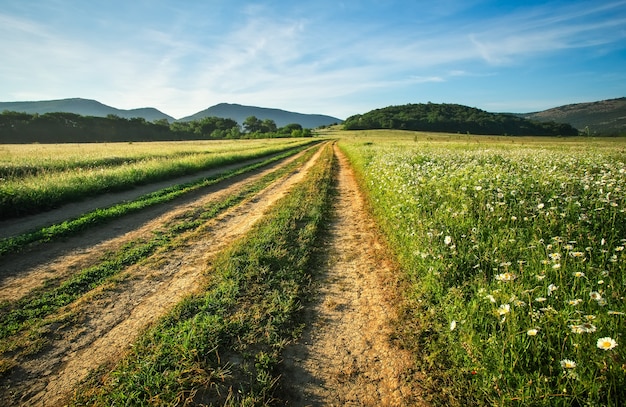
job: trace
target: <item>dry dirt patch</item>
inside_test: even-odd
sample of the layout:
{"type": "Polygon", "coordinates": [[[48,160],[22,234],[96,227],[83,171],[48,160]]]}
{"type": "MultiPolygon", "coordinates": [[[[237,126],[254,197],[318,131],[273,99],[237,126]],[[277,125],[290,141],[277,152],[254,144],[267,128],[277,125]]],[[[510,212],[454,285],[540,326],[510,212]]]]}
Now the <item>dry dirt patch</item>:
{"type": "Polygon", "coordinates": [[[393,333],[392,322],[397,315],[392,300],[397,297],[397,284],[394,278],[391,263],[385,260],[385,250],[378,240],[372,219],[368,216],[356,180],[348,162],[341,152],[335,147],[339,163],[339,172],[332,224],[326,242],[328,253],[324,261],[318,297],[306,316],[308,328],[299,342],[289,347],[284,354],[284,397],[288,406],[412,406],[427,405],[420,399],[419,379],[412,369],[413,359],[409,352],[398,347],[391,340],[393,333]]]}

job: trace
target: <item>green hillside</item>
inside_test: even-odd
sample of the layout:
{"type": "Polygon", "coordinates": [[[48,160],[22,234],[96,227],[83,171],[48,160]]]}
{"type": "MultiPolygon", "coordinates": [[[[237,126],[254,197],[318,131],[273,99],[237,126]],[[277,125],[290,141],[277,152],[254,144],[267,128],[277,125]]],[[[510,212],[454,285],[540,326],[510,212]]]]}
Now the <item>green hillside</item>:
{"type": "Polygon", "coordinates": [[[523,117],[538,121],[554,121],[567,123],[580,130],[582,134],[611,136],[620,135],[626,135],[626,97],[586,103],[570,104],[542,111],[519,115],[523,117]]]}
{"type": "Polygon", "coordinates": [[[398,106],[390,106],[385,108],[373,110],[364,114],[351,116],[344,121],[344,128],[348,130],[371,129],[398,129],[405,130],[462,133],[493,135],[512,135],[516,136],[549,135],[573,136],[578,135],[578,131],[568,124],[549,122],[535,122],[512,114],[496,113],[490,113],[479,109],[456,104],[440,104],[428,103],[426,104],[410,104],[398,106]]]}

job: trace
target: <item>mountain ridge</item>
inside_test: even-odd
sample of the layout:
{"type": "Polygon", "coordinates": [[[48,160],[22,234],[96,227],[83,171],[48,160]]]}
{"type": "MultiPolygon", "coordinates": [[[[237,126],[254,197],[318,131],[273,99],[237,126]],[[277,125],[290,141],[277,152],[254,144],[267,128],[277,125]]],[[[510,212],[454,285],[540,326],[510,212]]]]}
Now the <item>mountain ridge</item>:
{"type": "Polygon", "coordinates": [[[86,116],[105,117],[111,114],[127,119],[140,117],[148,121],[166,119],[169,123],[191,121],[212,116],[233,119],[241,125],[247,117],[254,116],[262,120],[269,119],[274,120],[278,127],[282,127],[288,124],[298,123],[304,128],[315,128],[320,126],[343,122],[340,118],[318,114],[307,114],[287,111],[280,109],[241,105],[237,104],[221,103],[177,120],[173,117],[166,114],[154,108],[148,107],[126,110],[109,106],[95,100],[79,98],[68,98],[55,100],[12,102],[0,102],[0,111],[13,111],[32,114],[40,114],[62,112],[79,114],[86,116]]]}
{"type": "Polygon", "coordinates": [[[73,113],[88,116],[105,117],[110,114],[129,119],[138,117],[150,121],[165,119],[169,121],[174,121],[174,118],[162,112],[155,108],[146,107],[131,109],[120,109],[106,105],[93,99],[75,98],[38,101],[0,102],[0,113],[5,110],[33,114],[40,114],[62,112],[73,113]]]}
{"type": "Polygon", "coordinates": [[[517,115],[521,117],[543,122],[552,121],[567,123],[578,129],[582,134],[591,135],[622,135],[626,134],[626,96],[621,98],[609,99],[592,102],[575,103],[556,107],[541,111],[522,114],[517,115]]]}
{"type": "Polygon", "coordinates": [[[242,124],[247,117],[254,116],[261,120],[268,119],[274,120],[278,127],[283,127],[289,124],[298,123],[304,128],[315,128],[324,125],[336,124],[343,121],[335,117],[318,114],[306,114],[288,111],[275,108],[269,108],[227,103],[220,103],[189,116],[176,120],[182,122],[191,121],[213,116],[232,119],[242,124]]]}

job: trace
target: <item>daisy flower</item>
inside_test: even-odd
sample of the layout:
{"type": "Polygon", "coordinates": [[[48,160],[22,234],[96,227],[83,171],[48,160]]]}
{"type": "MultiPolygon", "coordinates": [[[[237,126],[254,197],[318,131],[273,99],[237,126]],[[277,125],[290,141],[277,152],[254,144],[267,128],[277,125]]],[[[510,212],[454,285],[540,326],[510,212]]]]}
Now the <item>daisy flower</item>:
{"type": "Polygon", "coordinates": [[[599,338],[597,341],[597,346],[599,349],[606,350],[610,350],[614,348],[618,345],[616,341],[613,339],[609,337],[602,337],[604,338],[599,338]]]}

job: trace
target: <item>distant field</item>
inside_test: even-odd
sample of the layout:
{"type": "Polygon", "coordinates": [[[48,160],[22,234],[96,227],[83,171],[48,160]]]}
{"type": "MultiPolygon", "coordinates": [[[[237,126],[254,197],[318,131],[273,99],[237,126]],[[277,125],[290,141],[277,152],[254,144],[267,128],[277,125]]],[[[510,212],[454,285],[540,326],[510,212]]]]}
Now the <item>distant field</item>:
{"type": "Polygon", "coordinates": [[[306,140],[280,139],[276,140],[253,140],[174,142],[79,144],[56,144],[0,145],[0,219],[4,219],[42,211],[70,202],[103,193],[128,189],[134,186],[185,175],[246,159],[261,157],[311,142],[306,140]]]}
{"type": "Polygon", "coordinates": [[[516,138],[373,131],[341,133],[341,145],[359,172],[374,211],[402,265],[410,289],[405,293],[408,306],[404,324],[419,361],[418,368],[426,372],[431,390],[443,404],[478,405],[618,405],[626,399],[626,323],[626,281],[624,249],[626,245],[626,141],[613,139],[549,138],[516,138]]]}

